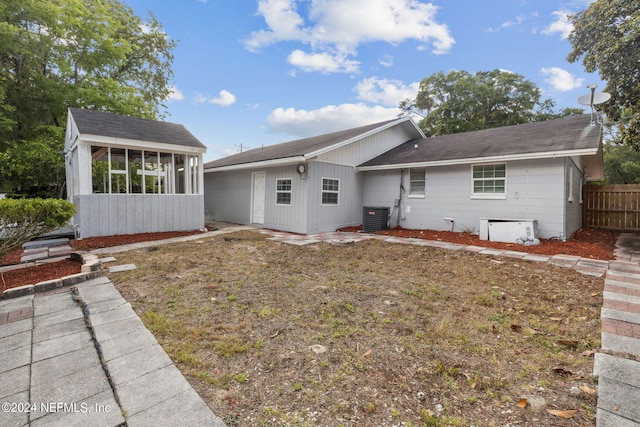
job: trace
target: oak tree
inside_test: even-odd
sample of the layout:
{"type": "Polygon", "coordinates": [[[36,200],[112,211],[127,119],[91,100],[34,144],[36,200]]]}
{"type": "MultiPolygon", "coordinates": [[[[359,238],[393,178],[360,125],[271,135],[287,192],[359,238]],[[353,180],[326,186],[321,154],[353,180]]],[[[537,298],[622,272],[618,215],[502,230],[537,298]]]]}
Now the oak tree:
{"type": "Polygon", "coordinates": [[[171,69],[175,41],[168,37],[157,20],[152,16],[143,21],[130,7],[117,0],[3,0],[0,4],[0,191],[25,195],[30,188],[49,189],[53,196],[60,196],[64,181],[64,163],[61,153],[68,106],[89,108],[152,119],[163,117],[163,102],[168,98],[173,75],[171,69]]]}

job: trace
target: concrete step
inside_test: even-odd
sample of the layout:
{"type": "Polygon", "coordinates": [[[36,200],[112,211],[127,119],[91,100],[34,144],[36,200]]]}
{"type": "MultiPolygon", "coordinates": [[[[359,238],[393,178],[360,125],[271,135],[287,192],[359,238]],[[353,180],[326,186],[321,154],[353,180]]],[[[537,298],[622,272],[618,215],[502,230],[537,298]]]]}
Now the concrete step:
{"type": "Polygon", "coordinates": [[[24,250],[29,249],[48,247],[63,245],[69,245],[69,238],[56,238],[54,239],[43,239],[30,241],[23,244],[22,247],[24,250]]]}

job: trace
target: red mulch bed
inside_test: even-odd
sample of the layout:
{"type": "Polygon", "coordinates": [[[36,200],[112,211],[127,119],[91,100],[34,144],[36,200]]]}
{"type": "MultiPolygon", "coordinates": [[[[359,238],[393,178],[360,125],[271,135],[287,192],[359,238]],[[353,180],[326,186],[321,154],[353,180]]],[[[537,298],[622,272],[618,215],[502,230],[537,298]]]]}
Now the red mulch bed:
{"type": "MultiPolygon", "coordinates": [[[[526,246],[513,243],[494,242],[479,239],[478,235],[456,232],[396,228],[381,231],[376,234],[432,240],[468,245],[546,255],[555,255],[560,254],[571,255],[600,260],[609,260],[614,259],[615,243],[621,231],[589,228],[580,229],[565,242],[553,239],[542,239],[540,245],[532,246],[526,246]]],[[[343,228],[339,231],[354,231],[361,230],[361,226],[343,228]]]]}
{"type": "Polygon", "coordinates": [[[48,263],[35,266],[7,271],[0,274],[0,292],[12,288],[31,284],[35,284],[43,281],[52,280],[81,272],[81,262],[65,259],[65,260],[48,263]]]}
{"type": "MultiPolygon", "coordinates": [[[[378,234],[443,241],[454,243],[548,255],[564,254],[602,260],[610,260],[614,258],[615,243],[620,231],[587,228],[577,231],[566,243],[556,240],[542,240],[542,244],[535,246],[527,246],[515,244],[479,240],[477,235],[456,232],[395,228],[395,229],[380,231],[378,234]]],[[[55,279],[80,272],[81,266],[79,262],[62,261],[25,268],[2,273],[0,284],[0,292],[5,289],[36,283],[43,281],[55,279]]],[[[202,231],[195,230],[187,232],[146,233],[89,238],[78,240],[73,240],[69,243],[76,250],[90,250],[137,242],[158,240],[175,237],[197,234],[202,231]]],[[[19,263],[22,250],[17,250],[2,258],[2,265],[19,263]]],[[[361,227],[349,227],[338,230],[354,232],[361,229],[361,227]]]]}
{"type": "MultiPolygon", "coordinates": [[[[81,269],[81,263],[68,260],[61,261],[7,271],[0,275],[0,292],[7,289],[59,278],[69,275],[79,273],[81,269]]],[[[200,229],[191,231],[179,232],[146,233],[88,238],[79,240],[71,240],[70,245],[75,250],[90,250],[146,241],[152,241],[201,233],[200,229]]],[[[16,249],[2,258],[2,265],[19,264],[23,249],[16,249]]]]}

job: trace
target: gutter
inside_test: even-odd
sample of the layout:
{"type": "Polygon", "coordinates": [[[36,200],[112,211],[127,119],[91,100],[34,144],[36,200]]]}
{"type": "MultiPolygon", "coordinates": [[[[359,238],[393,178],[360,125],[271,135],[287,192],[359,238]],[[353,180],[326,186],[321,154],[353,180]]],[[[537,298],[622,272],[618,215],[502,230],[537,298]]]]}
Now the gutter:
{"type": "Polygon", "coordinates": [[[305,155],[261,161],[249,163],[243,163],[232,165],[216,167],[205,168],[203,173],[216,172],[242,170],[261,168],[276,166],[282,166],[295,164],[308,161],[305,155]]]}
{"type": "Polygon", "coordinates": [[[483,157],[477,157],[434,161],[412,162],[393,164],[388,164],[368,166],[359,166],[355,168],[358,171],[394,170],[394,169],[456,165],[476,163],[485,163],[520,160],[529,160],[550,158],[576,156],[588,156],[597,154],[599,148],[590,148],[590,149],[550,152],[523,154],[506,155],[483,157]]]}

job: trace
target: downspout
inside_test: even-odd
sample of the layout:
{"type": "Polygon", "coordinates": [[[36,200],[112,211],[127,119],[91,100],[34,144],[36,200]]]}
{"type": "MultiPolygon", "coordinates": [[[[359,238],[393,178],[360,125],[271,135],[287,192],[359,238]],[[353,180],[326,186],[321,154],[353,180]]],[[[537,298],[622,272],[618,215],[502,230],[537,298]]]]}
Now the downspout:
{"type": "Polygon", "coordinates": [[[397,209],[398,209],[396,221],[396,228],[400,226],[400,223],[402,210],[401,205],[402,207],[402,197],[405,190],[403,183],[404,181],[404,169],[401,169],[399,192],[399,196],[397,209]]]}

